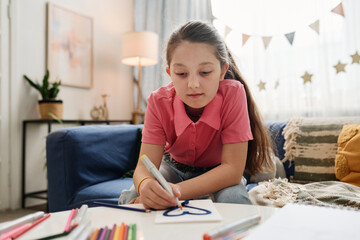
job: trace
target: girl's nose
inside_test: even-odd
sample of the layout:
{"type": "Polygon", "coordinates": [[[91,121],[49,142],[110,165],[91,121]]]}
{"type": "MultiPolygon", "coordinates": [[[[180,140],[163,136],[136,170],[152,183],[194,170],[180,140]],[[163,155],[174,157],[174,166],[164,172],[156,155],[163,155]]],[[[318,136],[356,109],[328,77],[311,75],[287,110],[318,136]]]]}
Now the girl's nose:
{"type": "Polygon", "coordinates": [[[198,77],[193,75],[194,76],[189,76],[188,81],[188,87],[191,88],[198,88],[199,86],[199,81],[198,77]]]}

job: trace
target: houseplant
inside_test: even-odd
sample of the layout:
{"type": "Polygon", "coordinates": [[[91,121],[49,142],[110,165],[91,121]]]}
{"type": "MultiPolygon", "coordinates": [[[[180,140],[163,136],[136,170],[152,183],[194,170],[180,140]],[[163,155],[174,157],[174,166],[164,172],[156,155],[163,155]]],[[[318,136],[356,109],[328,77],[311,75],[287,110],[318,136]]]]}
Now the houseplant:
{"type": "Polygon", "coordinates": [[[43,78],[42,84],[41,84],[36,81],[31,80],[30,78],[25,75],[24,76],[25,80],[33,87],[40,92],[42,99],[43,100],[39,100],[39,104],[41,119],[62,119],[63,109],[63,104],[62,100],[56,100],[56,98],[59,92],[59,86],[61,85],[61,81],[59,81],[52,83],[49,82],[49,70],[47,70],[45,75],[43,78]]]}

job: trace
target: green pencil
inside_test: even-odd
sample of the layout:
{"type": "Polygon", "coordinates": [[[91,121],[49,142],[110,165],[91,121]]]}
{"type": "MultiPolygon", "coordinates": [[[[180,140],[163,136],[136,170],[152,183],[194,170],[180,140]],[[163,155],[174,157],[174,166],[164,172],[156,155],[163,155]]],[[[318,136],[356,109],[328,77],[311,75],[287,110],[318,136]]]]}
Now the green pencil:
{"type": "Polygon", "coordinates": [[[37,239],[39,240],[47,240],[61,237],[66,236],[72,231],[70,229],[70,231],[57,234],[52,235],[45,237],[37,239]]]}

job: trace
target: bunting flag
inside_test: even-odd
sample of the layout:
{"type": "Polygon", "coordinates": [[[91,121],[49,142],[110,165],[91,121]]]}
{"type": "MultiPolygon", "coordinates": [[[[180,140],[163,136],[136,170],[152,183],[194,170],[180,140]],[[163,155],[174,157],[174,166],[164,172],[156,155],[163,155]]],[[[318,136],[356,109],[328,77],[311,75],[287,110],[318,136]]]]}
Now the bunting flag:
{"type": "Polygon", "coordinates": [[[304,86],[307,82],[311,83],[311,78],[313,75],[314,74],[310,74],[306,71],[303,76],[300,77],[303,78],[303,82],[304,86]]]}
{"type": "Polygon", "coordinates": [[[336,74],[337,74],[341,72],[345,72],[345,66],[348,64],[342,64],[340,61],[340,59],[337,64],[333,66],[336,70],[336,74]]]}
{"type": "Polygon", "coordinates": [[[333,12],[342,16],[345,17],[343,8],[342,3],[343,2],[339,3],[336,7],[331,10],[331,12],[333,12]]]}
{"type": "Polygon", "coordinates": [[[269,37],[262,37],[263,42],[264,44],[265,50],[266,50],[272,38],[271,36],[269,37]]]}
{"type": "MultiPolygon", "coordinates": [[[[273,36],[250,35],[244,33],[242,33],[242,46],[244,46],[250,37],[261,37],[264,45],[265,50],[267,49],[269,44],[272,39],[273,36]]],[[[332,9],[331,12],[338,14],[344,17],[345,19],[344,9],[341,1],[337,6],[332,9]]],[[[309,27],[313,30],[319,35],[320,35],[320,21],[319,19],[307,26],[309,27]]],[[[285,34],[284,34],[291,46],[292,45],[293,45],[294,40],[296,31],[295,31],[285,34]]],[[[227,37],[232,30],[229,26],[225,25],[224,35],[224,39],[227,37]]],[[[213,17],[213,20],[217,18],[213,17]]]]}
{"type": "Polygon", "coordinates": [[[247,41],[250,37],[250,35],[244,34],[242,34],[242,46],[244,46],[247,41]]]}
{"type": "Polygon", "coordinates": [[[293,45],[294,38],[295,32],[293,32],[285,34],[285,36],[289,42],[291,46],[292,45],[293,45]]]}
{"type": "Polygon", "coordinates": [[[357,51],[352,55],[351,54],[352,60],[352,64],[356,63],[359,64],[360,64],[360,56],[357,51]]]}
{"type": "Polygon", "coordinates": [[[231,28],[227,25],[225,26],[224,39],[225,39],[232,30],[232,28],[231,28]]]}
{"type": "Polygon", "coordinates": [[[318,20],[308,26],[311,28],[312,29],[319,35],[319,27],[320,21],[318,20]]]}

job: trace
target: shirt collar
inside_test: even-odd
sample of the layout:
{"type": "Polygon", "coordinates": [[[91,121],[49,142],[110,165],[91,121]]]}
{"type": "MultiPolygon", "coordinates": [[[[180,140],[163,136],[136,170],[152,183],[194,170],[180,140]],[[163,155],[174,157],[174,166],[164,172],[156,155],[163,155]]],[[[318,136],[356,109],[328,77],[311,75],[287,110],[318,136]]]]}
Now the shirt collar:
{"type": "MultiPolygon", "coordinates": [[[[219,130],[220,126],[220,112],[223,100],[222,94],[217,93],[213,100],[206,106],[199,121],[204,123],[215,129],[215,130],[219,130]]],[[[187,116],[184,104],[180,98],[175,94],[173,105],[174,111],[174,122],[176,134],[179,137],[189,125],[193,123],[191,119],[187,116]]]]}

